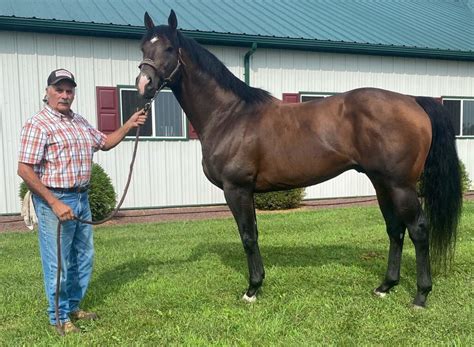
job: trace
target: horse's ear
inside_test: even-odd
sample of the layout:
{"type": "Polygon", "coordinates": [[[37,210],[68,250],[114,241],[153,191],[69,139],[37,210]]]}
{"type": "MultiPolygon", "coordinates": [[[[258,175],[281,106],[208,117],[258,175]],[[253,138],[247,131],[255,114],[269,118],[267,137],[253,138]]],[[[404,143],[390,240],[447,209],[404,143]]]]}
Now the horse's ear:
{"type": "Polygon", "coordinates": [[[148,13],[149,12],[145,12],[144,18],[144,22],[146,29],[153,29],[155,26],[152,19],[151,18],[148,13]]]}
{"type": "Polygon", "coordinates": [[[172,9],[171,11],[168,20],[168,25],[174,30],[178,29],[177,28],[177,18],[175,13],[172,9]]]}

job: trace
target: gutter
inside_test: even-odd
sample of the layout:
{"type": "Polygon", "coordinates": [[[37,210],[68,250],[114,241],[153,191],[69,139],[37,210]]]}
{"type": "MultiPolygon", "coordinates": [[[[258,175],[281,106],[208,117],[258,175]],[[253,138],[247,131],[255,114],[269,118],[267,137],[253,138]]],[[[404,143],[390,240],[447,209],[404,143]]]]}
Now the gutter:
{"type": "MultiPolygon", "coordinates": [[[[181,30],[186,36],[194,39],[202,44],[247,47],[256,43],[261,48],[267,48],[322,52],[386,56],[409,57],[429,59],[437,59],[463,61],[474,61],[474,50],[457,50],[430,48],[347,42],[340,42],[323,40],[252,35],[225,33],[181,30]]],[[[13,17],[14,16],[0,16],[0,30],[58,34],[69,35],[139,39],[145,34],[145,28],[141,26],[92,23],[87,23],[71,21],[13,17]]]]}
{"type": "Polygon", "coordinates": [[[252,45],[251,49],[245,54],[244,59],[244,73],[245,83],[248,85],[250,85],[250,57],[254,54],[257,49],[257,44],[255,41],[252,45]]]}

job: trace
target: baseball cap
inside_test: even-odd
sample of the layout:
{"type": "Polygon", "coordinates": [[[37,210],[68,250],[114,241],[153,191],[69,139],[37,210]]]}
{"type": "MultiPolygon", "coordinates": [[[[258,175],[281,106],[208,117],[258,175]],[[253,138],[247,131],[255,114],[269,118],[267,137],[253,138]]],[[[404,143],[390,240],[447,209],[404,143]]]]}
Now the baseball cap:
{"type": "Polygon", "coordinates": [[[72,73],[65,69],[57,69],[53,71],[52,71],[49,76],[47,80],[47,85],[54,85],[63,80],[69,80],[75,86],[77,86],[74,76],[72,73]]]}

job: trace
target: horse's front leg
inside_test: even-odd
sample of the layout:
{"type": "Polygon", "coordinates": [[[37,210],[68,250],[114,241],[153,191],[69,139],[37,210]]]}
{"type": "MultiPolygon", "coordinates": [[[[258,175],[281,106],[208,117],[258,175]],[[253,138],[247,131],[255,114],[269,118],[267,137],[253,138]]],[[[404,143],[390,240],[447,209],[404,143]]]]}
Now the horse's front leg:
{"type": "Polygon", "coordinates": [[[224,185],[224,192],[227,203],[236,221],[247,258],[249,271],[249,287],[247,291],[243,296],[243,300],[250,302],[256,301],[256,293],[263,283],[264,275],[264,269],[258,245],[258,234],[253,195],[252,189],[240,187],[230,184],[224,185]]]}

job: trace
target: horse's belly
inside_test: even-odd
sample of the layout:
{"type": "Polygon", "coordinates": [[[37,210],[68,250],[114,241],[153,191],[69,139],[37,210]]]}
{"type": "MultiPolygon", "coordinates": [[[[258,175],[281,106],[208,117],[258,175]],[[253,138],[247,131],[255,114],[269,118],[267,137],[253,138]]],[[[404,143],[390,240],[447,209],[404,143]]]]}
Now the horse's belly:
{"type": "Polygon", "coordinates": [[[256,191],[263,191],[285,189],[290,189],[298,187],[304,187],[320,183],[335,177],[345,171],[355,167],[354,165],[345,158],[334,154],[316,158],[302,158],[299,160],[294,160],[295,158],[284,160],[274,160],[266,165],[261,166],[259,172],[256,178],[256,191]]]}

